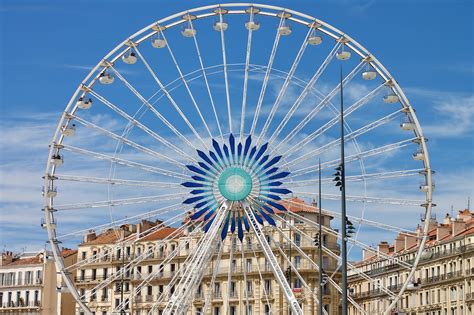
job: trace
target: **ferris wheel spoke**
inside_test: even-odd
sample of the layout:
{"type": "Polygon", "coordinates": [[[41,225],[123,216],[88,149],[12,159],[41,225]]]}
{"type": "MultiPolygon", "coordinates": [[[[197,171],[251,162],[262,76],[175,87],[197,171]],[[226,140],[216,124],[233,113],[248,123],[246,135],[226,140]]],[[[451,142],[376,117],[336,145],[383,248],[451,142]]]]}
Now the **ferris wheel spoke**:
{"type": "Polygon", "coordinates": [[[188,178],[182,174],[164,169],[124,159],[119,158],[89,150],[68,145],[62,145],[62,148],[67,151],[80,154],[86,156],[92,157],[96,159],[109,161],[118,164],[123,165],[134,168],[138,168],[148,172],[159,174],[168,177],[180,179],[181,180],[188,178]]]}
{"type": "MultiPolygon", "coordinates": [[[[228,116],[229,124],[229,131],[231,134],[233,133],[232,122],[231,105],[229,88],[227,62],[227,56],[225,43],[224,28],[220,27],[221,48],[223,64],[224,73],[225,89],[227,105],[228,116]]],[[[219,21],[222,25],[223,19],[222,12],[223,11],[219,10],[219,21]]]]}
{"type": "Polygon", "coordinates": [[[175,66],[183,83],[192,102],[208,134],[211,139],[213,138],[212,134],[206,121],[202,114],[200,109],[190,88],[184,76],[172,50],[169,41],[167,41],[164,32],[163,32],[160,27],[160,33],[165,41],[168,42],[166,46],[175,66]]]}
{"type": "Polygon", "coordinates": [[[232,272],[235,272],[232,270],[234,255],[234,251],[235,247],[233,241],[235,236],[233,233],[230,238],[230,252],[228,269],[227,280],[227,290],[226,295],[224,298],[224,309],[223,314],[228,314],[229,313],[228,308],[229,308],[230,296],[231,282],[231,278],[232,272]]]}
{"type": "MultiPolygon", "coordinates": [[[[100,255],[96,255],[91,259],[82,260],[75,264],[68,267],[66,272],[70,273],[72,270],[76,270],[88,265],[96,263],[100,261],[111,261],[114,259],[112,253],[118,250],[123,250],[125,246],[137,242],[146,236],[163,228],[169,228],[162,224],[159,229],[154,228],[153,230],[148,233],[144,233],[138,238],[129,237],[126,239],[116,243],[114,247],[107,249],[106,252],[100,255]]],[[[94,290],[97,291],[107,286],[115,280],[131,270],[134,266],[149,258],[153,255],[153,249],[145,252],[129,261],[127,258],[128,263],[115,273],[94,287],[94,290]]],[[[165,244],[168,240],[174,236],[179,235],[180,231],[182,231],[186,225],[178,229],[158,242],[154,244],[154,249],[155,249],[165,244]]],[[[122,255],[126,255],[123,252],[122,255]]]]}
{"type": "MultiPolygon", "coordinates": [[[[155,139],[178,154],[186,159],[194,162],[195,160],[176,146],[151,130],[136,119],[131,116],[112,103],[104,97],[93,90],[89,88],[88,92],[102,103],[127,120],[132,124],[136,126],[155,139]]],[[[170,126],[168,126],[179,138],[184,137],[180,133],[176,133],[173,126],[173,130],[170,126]]]]}
{"type": "MultiPolygon", "coordinates": [[[[415,234],[413,231],[384,223],[378,222],[355,216],[347,215],[348,218],[354,222],[373,227],[386,230],[390,232],[400,233],[401,234],[414,236],[415,234]]],[[[336,217],[341,219],[341,214],[340,212],[323,209],[322,212],[324,215],[328,215],[336,217]]],[[[286,200],[289,204],[297,206],[299,204],[291,200],[286,200]]],[[[306,205],[307,207],[312,209],[317,212],[318,208],[311,205],[306,205]]]]}
{"type": "MultiPolygon", "coordinates": [[[[214,116],[222,141],[224,141],[224,138],[220,122],[217,113],[213,97],[211,91],[206,71],[201,54],[197,39],[197,35],[196,34],[193,38],[193,39],[198,57],[202,73],[202,75],[204,79],[207,91],[211,104],[214,116]]],[[[192,19],[189,19],[189,23],[192,29],[194,30],[194,26],[192,22],[192,19]]]]}
{"type": "MultiPolygon", "coordinates": [[[[247,272],[245,262],[244,245],[242,239],[241,244],[241,267],[243,275],[243,288],[244,292],[242,295],[242,290],[239,291],[241,291],[239,295],[239,303],[243,306],[245,302],[245,314],[248,314],[248,305],[250,304],[249,300],[249,296],[247,288],[247,272]],[[244,303],[242,300],[244,294],[245,299],[244,303]]],[[[241,285],[241,290],[242,288],[242,283],[241,285]]]]}
{"type": "Polygon", "coordinates": [[[283,84],[278,94],[276,99],[271,108],[271,110],[259,135],[257,141],[258,145],[262,139],[265,135],[270,125],[273,120],[274,116],[278,109],[289,86],[291,82],[295,72],[307,47],[308,43],[308,39],[313,30],[314,29],[310,28],[307,33],[292,64],[283,84]]]}
{"type": "MultiPolygon", "coordinates": [[[[295,101],[292,105],[283,119],[279,124],[272,135],[268,142],[273,143],[278,136],[301,104],[308,94],[313,90],[315,85],[330,63],[335,55],[341,44],[341,43],[337,41],[335,45],[328,55],[324,61],[319,67],[310,80],[306,84],[303,90],[295,101]]],[[[299,86],[303,86],[300,82],[299,86]]]]}
{"type": "MultiPolygon", "coordinates": [[[[155,300],[148,314],[152,314],[154,310],[160,306],[160,304],[164,303],[166,299],[170,296],[176,285],[182,277],[184,273],[179,270],[176,272],[168,283],[164,291],[160,295],[157,300],[155,300]]],[[[201,237],[194,248],[186,258],[184,262],[183,261],[183,266],[186,268],[196,254],[202,243],[204,239],[201,237]]],[[[198,228],[203,226],[203,221],[197,225],[198,228]]],[[[194,230],[198,232],[198,229],[194,230]]],[[[202,234],[201,232],[197,234],[202,234]]]]}
{"type": "MultiPolygon", "coordinates": [[[[293,240],[289,239],[281,229],[277,226],[276,228],[279,232],[281,236],[291,244],[298,252],[301,256],[302,256],[307,260],[315,267],[316,271],[321,272],[321,270],[320,266],[313,261],[302,249],[293,242],[293,240]]],[[[351,297],[348,297],[348,301],[352,304],[360,311],[364,314],[366,314],[366,313],[358,303],[354,301],[351,297]]],[[[342,291],[341,287],[331,278],[328,278],[328,282],[337,290],[341,293],[342,291]]],[[[281,220],[282,218],[277,215],[275,217],[281,220]]],[[[290,214],[294,214],[289,212],[288,212],[290,214]]],[[[328,228],[331,232],[332,230],[328,228]]]]}
{"type": "Polygon", "coordinates": [[[260,113],[262,105],[268,82],[273,65],[275,57],[277,51],[280,38],[280,33],[278,30],[283,24],[284,20],[284,16],[282,13],[280,20],[279,25],[277,29],[271,53],[269,59],[261,89],[259,97],[254,114],[253,120],[251,128],[250,134],[254,134],[257,123],[260,113]]]}
{"type": "MultiPolygon", "coordinates": [[[[386,287],[381,284],[380,283],[380,282],[370,277],[364,272],[360,270],[361,269],[348,262],[347,265],[349,267],[350,271],[352,271],[366,280],[370,284],[379,289],[386,294],[391,298],[394,298],[396,295],[386,287]]],[[[331,275],[331,279],[338,272],[341,266],[342,262],[342,258],[324,246],[323,247],[323,251],[329,255],[330,256],[338,261],[338,265],[331,275]]]]}
{"type": "MultiPolygon", "coordinates": [[[[382,146],[369,150],[354,154],[346,157],[345,160],[346,163],[371,157],[386,153],[392,151],[397,150],[410,145],[418,138],[412,138],[410,139],[404,140],[394,143],[382,146]]],[[[305,175],[319,171],[319,167],[310,166],[294,171],[287,179],[305,175]]],[[[321,164],[321,169],[325,169],[335,167],[340,163],[340,159],[336,159],[321,164]]]]}
{"type": "MultiPolygon", "coordinates": [[[[345,135],[343,140],[346,142],[353,140],[362,135],[366,134],[366,133],[386,124],[403,115],[402,110],[398,110],[388,115],[370,123],[362,127],[357,130],[345,135]]],[[[295,165],[308,160],[322,154],[339,145],[341,142],[340,138],[338,138],[309,152],[301,156],[287,162],[285,165],[295,165]]]]}
{"type": "MultiPolygon", "coordinates": [[[[216,279],[219,272],[222,259],[221,259],[223,251],[224,246],[222,242],[220,244],[217,257],[214,268],[213,269],[210,283],[205,299],[204,305],[202,309],[202,314],[206,314],[207,310],[209,307],[211,303],[212,299],[212,294],[216,279]]],[[[204,291],[203,287],[201,287],[201,291],[204,291]]],[[[202,281],[200,285],[203,285],[202,281]]]]}
{"type": "Polygon", "coordinates": [[[176,188],[174,189],[182,188],[181,184],[177,183],[167,182],[147,181],[122,179],[114,178],[105,178],[82,176],[59,174],[58,173],[53,177],[57,180],[62,181],[66,181],[86,183],[97,184],[116,185],[133,186],[144,187],[167,188],[176,188]]]}
{"type": "MultiPolygon", "coordinates": [[[[365,196],[347,195],[346,200],[352,202],[370,203],[385,204],[399,205],[410,206],[420,206],[426,201],[422,200],[400,199],[393,198],[389,198],[371,197],[365,196]]],[[[321,198],[325,200],[340,200],[341,196],[338,194],[321,194],[321,198]]],[[[313,197],[313,198],[320,195],[318,193],[298,191],[293,191],[294,194],[301,196],[313,197]]]]}
{"type": "Polygon", "coordinates": [[[82,118],[75,115],[70,116],[77,122],[87,127],[94,129],[107,136],[111,138],[126,144],[142,152],[159,159],[170,163],[182,169],[186,169],[184,164],[176,160],[162,154],[146,147],[135,142],[129,139],[122,136],[116,134],[110,131],[96,125],[82,118]]]}
{"type": "MultiPolygon", "coordinates": [[[[411,170],[390,171],[386,172],[374,173],[369,173],[357,175],[350,175],[345,177],[346,182],[354,182],[370,180],[377,180],[397,178],[404,177],[418,176],[424,172],[424,169],[409,169],[411,170]]],[[[291,185],[293,187],[312,187],[320,181],[317,179],[311,179],[309,180],[302,180],[283,182],[283,184],[291,185]]],[[[333,178],[322,178],[320,183],[327,184],[329,183],[334,184],[333,178]]]]}
{"type": "MultiPolygon", "coordinates": [[[[350,270],[358,274],[370,283],[374,283],[376,285],[384,292],[390,296],[394,298],[395,294],[367,275],[362,271],[358,268],[349,262],[348,266],[350,270]]],[[[323,251],[334,259],[340,264],[342,260],[342,258],[324,245],[322,247],[323,251]]],[[[310,242],[313,242],[314,240],[312,237],[300,229],[295,225],[289,227],[294,230],[305,238],[310,242]]],[[[338,271],[340,266],[338,266],[332,273],[330,277],[333,278],[338,271]]]]}
{"type": "MultiPolygon", "coordinates": [[[[254,260],[255,258],[257,271],[259,275],[260,283],[265,283],[264,278],[263,278],[260,266],[259,257],[256,253],[256,252],[254,247],[252,243],[251,247],[253,255],[254,260]]],[[[271,310],[272,305],[269,300],[269,298],[271,294],[267,289],[265,285],[263,285],[263,293],[266,303],[270,306],[270,310],[273,311],[272,308],[271,310]]]]}
{"type": "MultiPolygon", "coordinates": [[[[332,91],[328,93],[324,99],[308,113],[288,135],[276,145],[275,150],[276,150],[283,145],[292,139],[317,115],[332,99],[338,92],[340,88],[341,84],[340,82],[332,91]]],[[[345,86],[349,83],[362,68],[365,63],[361,61],[344,79],[341,85],[345,86]]]]}
{"type": "MultiPolygon", "coordinates": [[[[133,268],[139,264],[146,259],[152,257],[154,251],[147,251],[130,261],[116,272],[106,279],[105,279],[91,289],[82,296],[83,298],[87,298],[90,292],[96,292],[102,289],[108,287],[112,283],[127,273],[132,273],[133,268]]],[[[158,247],[162,245],[167,241],[173,238],[178,236],[182,229],[177,229],[165,238],[159,242],[154,245],[158,247]]],[[[129,299],[125,299],[116,307],[122,309],[129,303],[129,299]]],[[[169,255],[174,258],[178,252],[176,250],[169,255]]],[[[172,260],[167,257],[165,260],[172,260]]]]}
{"type": "Polygon", "coordinates": [[[251,227],[256,237],[262,248],[264,255],[268,261],[276,281],[277,281],[283,291],[285,297],[289,305],[289,308],[296,314],[303,314],[301,307],[296,299],[292,290],[285,278],[284,274],[277,262],[277,261],[272,251],[270,246],[264,236],[260,226],[257,222],[253,210],[247,202],[242,205],[245,215],[249,221],[251,227]]]}
{"type": "Polygon", "coordinates": [[[226,210],[228,210],[228,205],[224,204],[217,212],[215,217],[208,231],[203,235],[203,243],[197,252],[197,254],[193,256],[193,260],[188,264],[183,277],[178,284],[177,288],[171,297],[164,311],[164,315],[168,315],[182,312],[187,310],[189,300],[189,296],[193,294],[195,285],[201,281],[203,268],[210,258],[215,246],[215,241],[218,240],[218,234],[226,217],[226,210]]]}
{"type": "MultiPolygon", "coordinates": [[[[137,235],[131,235],[128,237],[119,241],[112,247],[105,251],[86,259],[78,261],[78,262],[65,268],[65,272],[69,273],[80,268],[89,264],[97,263],[102,260],[109,260],[111,253],[115,251],[140,240],[154,232],[155,232],[172,224],[179,222],[185,214],[180,212],[179,214],[161,223],[154,227],[142,232],[137,235]]],[[[187,223],[182,226],[186,226],[190,223],[187,223]]]]}
{"type": "MultiPolygon", "coordinates": [[[[251,51],[252,43],[252,37],[253,31],[251,27],[248,28],[247,43],[246,54],[244,76],[243,90],[242,103],[241,120],[240,125],[240,141],[243,142],[244,140],[244,131],[245,131],[244,127],[246,110],[247,96],[248,83],[249,67],[251,51]]],[[[249,23],[253,23],[254,19],[254,14],[252,10],[249,15],[249,23]]]]}
{"type": "MultiPolygon", "coordinates": [[[[64,234],[57,236],[57,240],[62,240],[83,235],[90,230],[99,231],[104,231],[115,226],[120,225],[124,223],[137,222],[144,219],[148,219],[157,215],[162,215],[173,211],[177,211],[185,208],[182,203],[178,203],[172,205],[149,211],[133,216],[128,217],[105,224],[98,225],[75,231],[64,234]]],[[[180,216],[180,214],[177,215],[180,216]]]]}
{"type": "Polygon", "coordinates": [[[106,207],[114,207],[128,205],[133,205],[154,202],[166,201],[170,200],[181,199],[188,195],[187,193],[175,193],[173,194],[156,195],[152,196],[131,198],[112,200],[98,201],[94,202],[65,204],[55,206],[54,209],[60,211],[69,210],[88,209],[106,207]]]}
{"type": "MultiPolygon", "coordinates": [[[[348,238],[347,241],[355,245],[364,250],[367,250],[375,254],[391,263],[395,263],[401,267],[410,270],[414,267],[410,264],[397,258],[390,256],[362,242],[352,238],[348,238]]],[[[289,212],[289,216],[290,215],[314,227],[318,227],[317,223],[314,222],[294,213],[289,212]]],[[[341,233],[327,227],[322,226],[323,230],[327,233],[337,237],[339,239],[343,238],[342,237],[341,233]]]]}
{"type": "MultiPolygon", "coordinates": [[[[284,154],[287,156],[291,155],[297,148],[305,145],[309,143],[323,134],[328,130],[339,122],[340,118],[339,111],[335,109],[335,114],[333,118],[325,124],[307,136],[302,140],[296,144],[290,147],[284,154]]],[[[349,107],[344,111],[344,118],[346,118],[360,108],[366,104],[382,91],[385,86],[383,83],[349,107]]]]}
{"type": "MultiPolygon", "coordinates": [[[[291,258],[286,255],[276,240],[272,237],[271,239],[274,244],[276,244],[276,247],[280,254],[284,259],[291,269],[296,275],[301,282],[302,284],[308,292],[310,292],[316,304],[319,304],[320,302],[317,296],[317,292],[313,291],[311,288],[302,276],[298,270],[299,268],[292,263],[291,258]]],[[[277,228],[280,234],[280,236],[283,232],[281,229],[277,228]]],[[[323,313],[327,315],[327,311],[323,309],[323,313]]],[[[318,290],[321,289],[318,286],[318,290]]]]}
{"type": "MultiPolygon", "coordinates": [[[[202,143],[204,148],[208,148],[206,144],[194,127],[162,83],[158,78],[155,73],[137,47],[135,45],[134,50],[150,73],[162,92],[166,95],[167,98],[183,120],[198,140],[202,143]]],[[[195,148],[193,144],[175,128],[176,127],[172,124],[145,99],[112,67],[112,69],[122,82],[123,81],[132,92],[164,123],[184,142],[193,149],[195,148]]]]}
{"type": "MultiPolygon", "coordinates": [[[[164,271],[164,267],[172,261],[180,252],[185,246],[191,242],[193,235],[197,233],[195,229],[195,231],[191,232],[188,238],[183,241],[181,241],[177,247],[167,255],[157,268],[151,273],[147,274],[139,284],[135,288],[130,295],[119,304],[115,308],[112,313],[118,312],[124,309],[127,309],[131,301],[134,301],[137,296],[141,294],[141,290],[153,280],[160,277],[160,274],[164,271]]],[[[133,269],[134,266],[138,265],[139,262],[133,265],[129,270],[133,269]]],[[[180,236],[176,234],[176,238],[180,236]]],[[[150,257],[145,257],[146,259],[150,257]]]]}

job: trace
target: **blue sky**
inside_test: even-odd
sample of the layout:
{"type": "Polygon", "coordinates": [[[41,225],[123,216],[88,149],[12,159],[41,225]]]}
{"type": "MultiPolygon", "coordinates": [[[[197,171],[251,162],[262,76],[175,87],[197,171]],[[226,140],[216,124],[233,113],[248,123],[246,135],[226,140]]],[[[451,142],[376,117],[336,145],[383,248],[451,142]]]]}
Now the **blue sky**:
{"type": "MultiPolygon", "coordinates": [[[[0,132],[0,161],[0,246],[16,250],[21,248],[36,249],[44,246],[45,234],[39,226],[42,215],[41,180],[48,150],[48,144],[61,113],[79,83],[92,67],[112,48],[130,34],[158,19],[185,9],[213,3],[205,1],[10,1],[0,0],[0,132]]],[[[436,172],[435,212],[440,219],[453,206],[455,210],[465,208],[468,196],[474,197],[473,171],[474,145],[473,139],[474,97],[473,1],[340,1],[260,1],[308,13],[346,32],[374,54],[390,71],[402,87],[415,108],[429,142],[432,165],[436,172]]],[[[414,209],[411,217],[419,216],[420,210],[414,209]]],[[[270,46],[273,39],[261,43],[270,46]]],[[[410,225],[415,225],[417,221],[410,221],[410,225]]]]}

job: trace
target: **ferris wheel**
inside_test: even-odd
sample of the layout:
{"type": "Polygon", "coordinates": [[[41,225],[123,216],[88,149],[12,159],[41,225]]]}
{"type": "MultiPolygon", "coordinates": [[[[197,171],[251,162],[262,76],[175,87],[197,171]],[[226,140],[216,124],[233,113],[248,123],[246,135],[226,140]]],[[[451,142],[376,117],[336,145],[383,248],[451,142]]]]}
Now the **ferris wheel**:
{"type": "MultiPolygon", "coordinates": [[[[148,250],[136,256],[115,272],[86,292],[80,292],[74,280],[77,270],[91,267],[104,256],[99,254],[66,267],[60,256],[61,247],[78,243],[87,231],[102,232],[145,219],[155,219],[161,223],[133,238],[120,239],[110,250],[138,242],[150,234],[176,226],[176,235],[183,233],[197,240],[190,250],[181,272],[170,279],[174,289],[166,300],[156,299],[147,313],[154,314],[162,304],[164,315],[188,311],[211,259],[218,267],[224,242],[243,242],[249,234],[256,240],[287,303],[294,313],[302,314],[301,302],[286,278],[282,260],[299,279],[298,270],[282,243],[265,237],[270,229],[305,258],[314,270],[322,271],[321,265],[306,254],[300,243],[289,237],[283,226],[313,243],[313,236],[305,233],[296,221],[318,229],[318,223],[290,209],[304,201],[308,209],[319,210],[312,201],[321,198],[324,215],[341,219],[339,187],[334,185],[334,169],[341,165],[339,92],[344,88],[344,128],[347,213],[356,231],[347,239],[349,259],[353,261],[362,259],[362,251],[371,252],[403,268],[405,275],[395,290],[348,263],[347,270],[360,275],[391,298],[381,313],[389,314],[411,282],[425,244],[429,220],[425,221],[418,236],[418,248],[409,261],[378,251],[373,240],[383,236],[393,240],[398,234],[412,235],[420,209],[428,219],[431,215],[433,182],[426,141],[414,110],[397,82],[375,56],[344,32],[310,15],[271,5],[228,3],[195,8],[160,19],[131,35],[109,52],[86,76],[72,96],[56,128],[50,147],[44,182],[44,222],[58,269],[68,289],[84,313],[92,312],[87,297],[133,270],[149,258],[148,250]],[[321,181],[322,193],[317,192],[321,181]]],[[[341,260],[336,249],[323,246],[324,254],[337,262],[338,267],[327,275],[328,285],[334,290],[342,292],[337,277],[341,260]]],[[[140,292],[133,290],[113,308],[115,313],[128,308],[140,292]]],[[[323,226],[324,232],[341,241],[338,223],[334,220],[331,227],[323,226]]],[[[302,286],[318,303],[318,289],[301,278],[302,286]]],[[[350,295],[349,303],[357,313],[368,314],[350,295]]],[[[135,287],[140,288],[150,283],[152,275],[145,275],[135,287]]],[[[165,242],[166,238],[155,243],[157,247],[165,242]]],[[[249,303],[244,295],[242,304],[249,303]]]]}

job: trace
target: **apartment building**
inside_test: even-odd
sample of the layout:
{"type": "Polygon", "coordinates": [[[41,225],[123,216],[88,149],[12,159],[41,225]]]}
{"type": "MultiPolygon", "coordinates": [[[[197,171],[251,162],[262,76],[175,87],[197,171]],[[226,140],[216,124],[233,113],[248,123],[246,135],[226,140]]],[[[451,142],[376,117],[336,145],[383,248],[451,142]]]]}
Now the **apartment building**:
{"type": "MultiPolygon", "coordinates": [[[[0,314],[41,314],[45,315],[58,314],[74,314],[75,305],[74,300],[70,294],[66,293],[62,293],[56,288],[60,287],[57,276],[55,264],[50,253],[44,250],[33,252],[27,252],[17,255],[9,251],[2,253],[0,261],[0,314]]],[[[78,251],[66,249],[61,253],[66,265],[72,264],[78,251]]]]}
{"type": "MultiPolygon", "coordinates": [[[[97,234],[93,230],[86,234],[83,243],[78,246],[78,265],[75,271],[75,282],[85,302],[96,315],[111,314],[125,300],[126,314],[139,315],[147,314],[151,309],[153,314],[160,314],[174,290],[172,279],[179,279],[189,254],[196,246],[199,236],[192,234],[194,227],[183,230],[174,227],[158,228],[162,222],[143,221],[135,225],[126,225],[97,234]],[[134,259],[133,268],[128,269],[127,264],[134,259]],[[148,254],[147,259],[136,259],[143,256],[143,252],[148,254]],[[147,235],[137,240],[138,235],[147,235]]],[[[243,242],[229,235],[222,243],[203,272],[202,281],[192,299],[188,314],[271,314],[289,314],[289,307],[257,240],[252,234],[245,234],[243,242]]],[[[318,253],[313,242],[317,230],[305,223],[296,221],[283,213],[279,216],[287,216],[287,224],[278,223],[282,233],[269,226],[263,227],[265,236],[282,268],[285,272],[294,293],[303,307],[305,314],[317,314],[317,305],[315,301],[318,284],[318,273],[308,258],[317,262],[318,253]],[[300,276],[288,271],[289,264],[285,257],[290,257],[300,276]],[[305,253],[306,259],[295,247],[305,253]],[[294,240],[292,247],[288,240],[294,240]],[[290,227],[297,227],[299,231],[290,227]]],[[[318,216],[315,207],[311,207],[295,197],[287,206],[288,210],[317,222],[318,216]]],[[[336,314],[339,310],[339,293],[327,284],[323,289],[325,309],[331,314],[336,314]]],[[[338,255],[339,247],[333,235],[327,234],[322,236],[324,245],[338,255]]],[[[323,266],[330,275],[336,269],[336,260],[324,254],[323,266]]],[[[322,224],[329,227],[332,217],[323,215],[322,224]]],[[[334,279],[340,282],[340,274],[336,273],[334,279]]],[[[76,312],[81,315],[81,310],[77,306],[76,312]]]]}
{"type": "MultiPolygon", "coordinates": [[[[442,223],[438,223],[434,217],[428,219],[430,226],[427,244],[414,276],[407,288],[393,313],[395,314],[452,315],[464,315],[474,314],[474,214],[467,209],[460,212],[453,218],[447,213],[442,223]]],[[[376,255],[365,252],[363,261],[357,263],[358,268],[375,280],[371,283],[352,271],[348,279],[351,295],[369,314],[381,314],[391,302],[387,294],[380,290],[377,284],[381,284],[397,294],[408,275],[408,270],[392,260],[381,259],[376,255]]],[[[398,258],[402,262],[413,262],[420,241],[421,227],[419,226],[414,234],[408,235],[399,234],[392,244],[381,242],[378,246],[378,250],[394,258],[398,258]]],[[[350,314],[358,314],[357,310],[351,307],[350,314]]]]}

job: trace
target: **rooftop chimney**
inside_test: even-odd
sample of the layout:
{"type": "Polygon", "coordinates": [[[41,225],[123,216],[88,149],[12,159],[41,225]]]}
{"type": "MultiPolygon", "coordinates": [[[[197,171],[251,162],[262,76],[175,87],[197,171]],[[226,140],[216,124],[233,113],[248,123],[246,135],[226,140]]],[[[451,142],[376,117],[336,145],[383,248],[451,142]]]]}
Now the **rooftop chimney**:
{"type": "Polygon", "coordinates": [[[449,225],[443,224],[439,224],[437,228],[436,240],[439,241],[443,239],[445,237],[451,233],[451,229],[449,225]]]}
{"type": "Polygon", "coordinates": [[[1,253],[0,262],[0,266],[2,266],[10,264],[13,260],[13,253],[9,251],[8,251],[1,253]]]}
{"type": "Polygon", "coordinates": [[[417,243],[417,237],[413,235],[405,235],[405,244],[404,248],[407,249],[411,248],[413,246],[417,243]]]}
{"type": "Polygon", "coordinates": [[[452,235],[453,237],[459,233],[466,229],[466,224],[464,221],[457,219],[453,219],[452,222],[452,235]]]}
{"type": "Polygon", "coordinates": [[[84,236],[84,241],[85,243],[88,242],[92,241],[96,239],[96,234],[94,230],[89,230],[84,236]]]}
{"type": "Polygon", "coordinates": [[[394,242],[394,249],[396,253],[403,251],[405,248],[405,239],[403,235],[402,234],[398,234],[397,237],[394,242]]]}
{"type": "Polygon", "coordinates": [[[381,241],[378,246],[379,253],[380,252],[385,254],[389,254],[389,247],[390,247],[388,243],[389,242],[383,241],[381,241]]]}

